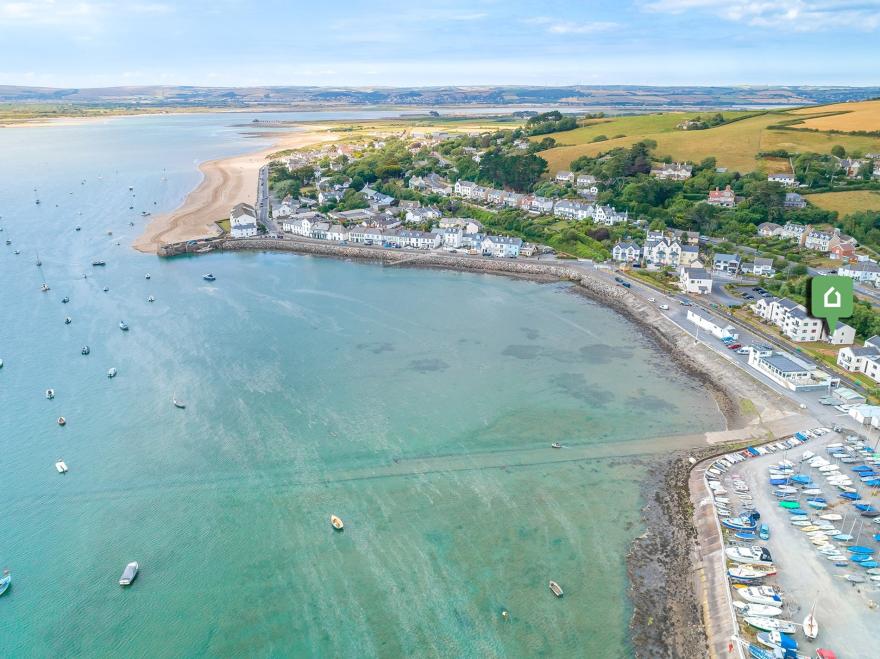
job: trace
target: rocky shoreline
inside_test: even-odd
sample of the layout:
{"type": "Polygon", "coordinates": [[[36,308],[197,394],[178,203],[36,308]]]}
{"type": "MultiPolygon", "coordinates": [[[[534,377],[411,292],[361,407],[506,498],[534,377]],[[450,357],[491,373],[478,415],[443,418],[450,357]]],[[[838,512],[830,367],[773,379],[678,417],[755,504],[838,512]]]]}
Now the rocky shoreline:
{"type": "MultiPolygon", "coordinates": [[[[698,381],[713,396],[729,430],[759,424],[762,413],[789,408],[784,399],[739,370],[721,361],[710,349],[694,342],[692,337],[672,322],[654,305],[579,266],[537,261],[492,259],[430,253],[423,254],[314,241],[249,239],[245,240],[219,240],[211,244],[211,250],[288,251],[303,254],[381,263],[388,266],[436,268],[527,278],[542,281],[566,281],[574,283],[573,291],[612,308],[643,329],[651,341],[670,358],[671,363],[698,381]]],[[[644,484],[642,516],[646,531],[635,540],[627,557],[633,612],[630,627],[635,654],[639,657],[704,657],[707,653],[707,640],[692,574],[696,536],[689,493],[690,456],[698,461],[727,451],[724,447],[705,445],[657,458],[654,472],[662,476],[644,484]]]]}

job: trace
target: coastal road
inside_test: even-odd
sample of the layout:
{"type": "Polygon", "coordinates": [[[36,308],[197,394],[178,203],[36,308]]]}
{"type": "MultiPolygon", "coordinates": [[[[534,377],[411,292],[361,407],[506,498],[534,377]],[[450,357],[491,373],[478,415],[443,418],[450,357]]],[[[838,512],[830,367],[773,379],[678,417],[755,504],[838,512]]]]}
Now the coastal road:
{"type": "Polygon", "coordinates": [[[270,195],[268,175],[269,171],[268,165],[265,165],[259,169],[258,177],[256,203],[257,220],[259,224],[263,224],[269,233],[280,235],[280,229],[275,221],[270,216],[270,195]]]}

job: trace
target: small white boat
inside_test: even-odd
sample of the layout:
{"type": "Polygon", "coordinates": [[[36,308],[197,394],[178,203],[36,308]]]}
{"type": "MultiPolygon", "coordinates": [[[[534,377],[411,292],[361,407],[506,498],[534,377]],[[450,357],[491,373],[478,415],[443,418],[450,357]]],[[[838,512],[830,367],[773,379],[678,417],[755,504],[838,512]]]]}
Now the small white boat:
{"type": "Polygon", "coordinates": [[[184,409],[186,408],[186,404],[184,402],[177,399],[175,394],[172,398],[172,402],[174,406],[180,409],[184,409]]]}
{"type": "Polygon", "coordinates": [[[151,303],[155,301],[155,299],[153,295],[150,295],[147,299],[147,301],[151,303]]]}
{"type": "Polygon", "coordinates": [[[152,278],[151,277],[150,273],[146,273],[144,278],[148,280],[152,278]]]}
{"type": "Polygon", "coordinates": [[[137,561],[127,564],[119,580],[120,586],[130,586],[138,574],[139,569],[139,565],[137,561]]]}
{"type": "Polygon", "coordinates": [[[46,283],[43,283],[40,288],[41,291],[43,292],[47,292],[51,289],[50,288],[46,283]]]}
{"type": "Polygon", "coordinates": [[[55,464],[56,469],[59,474],[63,474],[67,473],[68,469],[67,465],[63,460],[59,459],[55,464]]]}
{"type": "Polygon", "coordinates": [[[775,618],[762,617],[758,616],[746,616],[744,619],[746,623],[755,628],[766,632],[778,631],[782,633],[792,634],[796,632],[797,625],[791,621],[779,620],[775,618]]]}
{"type": "Polygon", "coordinates": [[[54,398],[55,394],[54,389],[50,388],[45,391],[45,397],[50,400],[54,398]]]}
{"type": "Polygon", "coordinates": [[[344,525],[343,521],[339,517],[335,515],[330,515],[330,522],[332,526],[335,530],[344,530],[344,525]]]}
{"type": "Polygon", "coordinates": [[[202,276],[203,280],[208,281],[215,281],[216,277],[212,274],[211,273],[207,273],[202,276]]]}
{"type": "Polygon", "coordinates": [[[815,616],[815,603],[813,608],[805,618],[803,624],[804,635],[810,640],[814,640],[817,638],[819,631],[819,626],[815,616]]]}
{"type": "Polygon", "coordinates": [[[549,588],[557,598],[561,598],[564,594],[562,589],[560,585],[556,582],[551,580],[549,583],[549,588]]]}
{"type": "Polygon", "coordinates": [[[777,606],[736,601],[732,604],[739,614],[745,616],[772,617],[776,617],[782,614],[782,609],[777,606]]]}
{"type": "Polygon", "coordinates": [[[843,515],[836,513],[826,513],[828,514],[823,514],[819,516],[821,520],[822,519],[828,521],[839,521],[843,519],[843,515]]]}
{"type": "Polygon", "coordinates": [[[114,378],[117,374],[117,370],[114,366],[108,370],[107,377],[110,378],[114,378]]]}
{"type": "Polygon", "coordinates": [[[735,591],[744,601],[751,603],[779,607],[782,603],[782,598],[778,591],[773,586],[749,586],[735,591]]]}
{"type": "Polygon", "coordinates": [[[119,321],[119,326],[120,330],[125,331],[129,331],[129,326],[123,321],[119,321]]]}

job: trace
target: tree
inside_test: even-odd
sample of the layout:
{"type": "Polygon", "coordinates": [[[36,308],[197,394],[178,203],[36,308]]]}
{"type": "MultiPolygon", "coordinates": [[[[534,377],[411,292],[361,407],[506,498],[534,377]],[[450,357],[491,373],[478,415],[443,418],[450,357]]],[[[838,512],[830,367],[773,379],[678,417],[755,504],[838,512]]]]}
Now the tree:
{"type": "Polygon", "coordinates": [[[834,145],[831,150],[832,155],[838,158],[843,158],[846,156],[846,152],[845,148],[841,145],[834,145]]]}

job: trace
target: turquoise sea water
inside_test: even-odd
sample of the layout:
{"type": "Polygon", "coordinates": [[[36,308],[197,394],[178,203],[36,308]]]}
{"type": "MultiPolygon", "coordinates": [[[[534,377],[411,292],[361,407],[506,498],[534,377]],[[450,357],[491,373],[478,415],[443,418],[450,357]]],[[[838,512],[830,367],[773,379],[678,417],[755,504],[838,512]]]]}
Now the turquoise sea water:
{"type": "Polygon", "coordinates": [[[602,656],[626,656],[629,613],[624,555],[639,529],[639,484],[651,475],[649,457],[678,445],[658,438],[721,427],[722,421],[711,399],[695,383],[673,370],[634,325],[559,285],[471,274],[394,268],[281,254],[226,254],[162,261],[127,247],[146,221],[141,214],[174,208],[198,181],[197,161],[254,148],[231,124],[251,121],[247,114],[121,118],[95,125],[0,130],[0,376],[0,567],[11,568],[15,585],[0,600],[0,656],[602,656]],[[123,566],[139,560],[142,572],[130,590],[116,585],[123,566]],[[332,512],[346,520],[345,532],[334,533],[327,520],[332,512]],[[560,581],[567,594],[557,601],[546,586],[549,579],[560,581]],[[52,465],[62,457],[71,471],[60,477],[52,465]],[[174,393],[188,403],[185,411],[170,405],[174,393]],[[211,285],[200,278],[208,270],[218,277],[211,285]]]}

